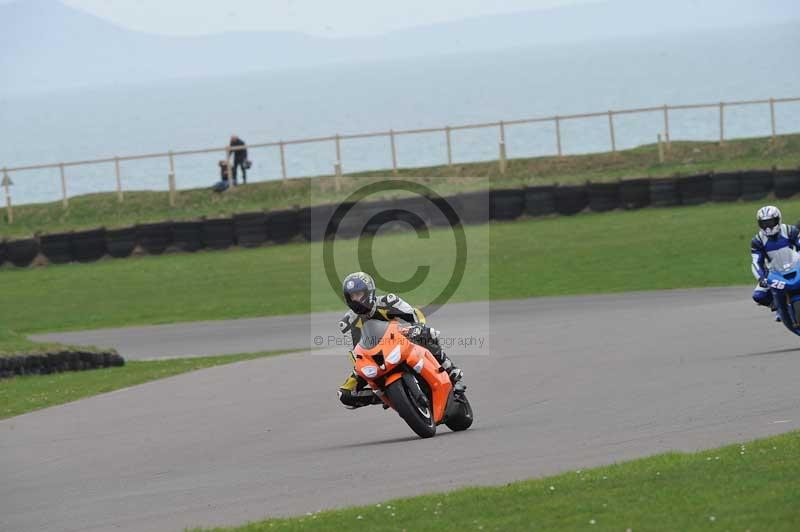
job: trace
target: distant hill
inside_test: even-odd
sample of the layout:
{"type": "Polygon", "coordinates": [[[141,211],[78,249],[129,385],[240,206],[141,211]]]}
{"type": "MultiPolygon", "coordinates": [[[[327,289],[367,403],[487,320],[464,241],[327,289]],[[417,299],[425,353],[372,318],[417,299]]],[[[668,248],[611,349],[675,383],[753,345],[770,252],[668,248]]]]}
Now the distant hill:
{"type": "Polygon", "coordinates": [[[740,26],[744,28],[800,20],[800,4],[795,0],[738,0],[735,5],[727,0],[678,0],[654,4],[629,0],[621,0],[505,15],[490,16],[394,32],[374,37],[329,39],[289,32],[232,33],[193,37],[171,37],[130,31],[84,12],[67,7],[56,0],[22,0],[0,6],[0,94],[5,94],[87,86],[144,82],[175,78],[236,74],[247,71],[310,67],[344,62],[353,63],[537,45],[583,41],[740,26]]]}

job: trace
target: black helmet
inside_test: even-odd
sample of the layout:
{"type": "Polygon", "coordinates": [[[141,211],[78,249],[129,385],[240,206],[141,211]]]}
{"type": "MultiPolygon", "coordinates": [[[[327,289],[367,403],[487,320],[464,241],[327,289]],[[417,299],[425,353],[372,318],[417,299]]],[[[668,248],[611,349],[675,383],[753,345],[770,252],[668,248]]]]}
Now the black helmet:
{"type": "Polygon", "coordinates": [[[371,276],[363,272],[356,272],[346,276],[344,280],[342,289],[345,301],[349,308],[358,315],[370,315],[374,311],[376,303],[376,293],[375,282],[371,276]]]}

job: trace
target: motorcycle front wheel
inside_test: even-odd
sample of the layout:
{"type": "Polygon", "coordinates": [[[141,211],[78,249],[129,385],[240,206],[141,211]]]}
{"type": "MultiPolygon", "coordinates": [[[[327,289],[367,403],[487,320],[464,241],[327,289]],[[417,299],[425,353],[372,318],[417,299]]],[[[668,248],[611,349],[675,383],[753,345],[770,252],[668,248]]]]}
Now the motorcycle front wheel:
{"type": "Polygon", "coordinates": [[[422,438],[428,438],[434,436],[436,432],[436,427],[430,402],[426,400],[418,400],[417,398],[424,399],[425,395],[417,382],[415,377],[407,374],[402,378],[398,379],[386,388],[385,392],[390,402],[394,408],[414,432],[422,438]],[[409,390],[409,387],[416,387],[416,389],[409,390]]]}

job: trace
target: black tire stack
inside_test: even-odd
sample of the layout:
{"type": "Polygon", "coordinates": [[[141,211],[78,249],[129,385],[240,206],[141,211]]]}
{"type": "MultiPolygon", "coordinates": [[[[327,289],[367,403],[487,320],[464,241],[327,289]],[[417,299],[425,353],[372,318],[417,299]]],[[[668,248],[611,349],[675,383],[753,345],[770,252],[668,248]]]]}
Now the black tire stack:
{"type": "Polygon", "coordinates": [[[677,180],[673,178],[664,178],[660,179],[654,179],[650,181],[650,204],[657,207],[665,207],[680,205],[680,197],[678,187],[677,180]]]}
{"type": "Polygon", "coordinates": [[[514,188],[512,189],[492,189],[490,195],[490,217],[494,220],[513,220],[519,217],[524,213],[525,209],[526,190],[514,188]]]}
{"type": "Polygon", "coordinates": [[[267,219],[267,215],[263,212],[249,212],[251,213],[234,214],[233,219],[236,237],[238,244],[243,247],[257,247],[262,245],[268,240],[267,219]]]}
{"type": "Polygon", "coordinates": [[[646,179],[621,180],[620,187],[620,202],[622,207],[626,209],[636,209],[643,208],[650,205],[650,180],[646,179]]]}
{"type": "Polygon", "coordinates": [[[589,207],[593,212],[604,212],[617,209],[621,206],[620,195],[620,182],[603,182],[601,183],[588,183],[589,207]]]}
{"type": "Polygon", "coordinates": [[[106,230],[105,240],[106,248],[109,255],[115,258],[126,258],[130,256],[134,250],[137,242],[137,234],[135,226],[126,228],[106,230]]]}
{"type": "Polygon", "coordinates": [[[67,371],[75,371],[124,366],[125,362],[124,358],[115,352],[93,352],[70,350],[63,350],[58,352],[4,357],[0,357],[0,378],[8,378],[25,375],[43,375],[67,371]]]}
{"type": "Polygon", "coordinates": [[[557,187],[555,192],[556,198],[556,209],[559,214],[564,215],[573,215],[585,209],[589,203],[589,199],[586,186],[561,186],[557,187]]]}
{"type": "Polygon", "coordinates": [[[800,193],[800,169],[795,170],[775,170],[773,177],[773,184],[775,196],[780,199],[787,198],[800,193]]]}
{"type": "Polygon", "coordinates": [[[291,209],[271,212],[266,222],[267,230],[270,240],[279,244],[286,243],[292,240],[300,234],[300,227],[299,210],[291,209]]]}
{"type": "Polygon", "coordinates": [[[457,205],[456,209],[464,224],[480,224],[487,223],[490,218],[490,198],[488,190],[477,191],[458,194],[450,198],[457,205]]]}
{"type": "Polygon", "coordinates": [[[546,186],[541,186],[527,187],[525,190],[525,214],[534,217],[551,215],[556,213],[556,199],[555,186],[550,185],[546,186]]]}
{"type": "Polygon", "coordinates": [[[162,223],[142,224],[136,226],[136,239],[141,248],[148,254],[153,255],[158,255],[163,253],[172,245],[173,239],[172,222],[166,222],[162,223]]]}
{"type": "Polygon", "coordinates": [[[29,238],[28,239],[14,240],[7,243],[8,259],[13,264],[18,267],[26,267],[31,264],[39,252],[39,243],[37,239],[29,238]]]}
{"type": "Polygon", "coordinates": [[[745,201],[753,201],[763,199],[773,190],[774,182],[773,173],[770,171],[747,171],[739,173],[741,177],[742,191],[741,198],[745,201]]]}
{"type": "Polygon", "coordinates": [[[687,206],[698,205],[711,201],[712,185],[710,175],[706,174],[687,176],[678,179],[678,186],[680,197],[680,203],[687,206]]]}
{"type": "Polygon", "coordinates": [[[98,229],[73,233],[72,238],[72,254],[74,259],[80,262],[91,262],[101,259],[106,253],[106,230],[103,228],[98,229]]]}
{"type": "Polygon", "coordinates": [[[172,236],[173,246],[177,249],[184,252],[195,252],[204,248],[205,244],[203,237],[203,221],[182,221],[173,223],[172,228],[172,236]]]}
{"type": "Polygon", "coordinates": [[[71,233],[58,233],[43,235],[40,238],[40,248],[43,255],[47,258],[50,263],[57,264],[65,264],[73,261],[72,246],[72,237],[71,233]]]}
{"type": "Polygon", "coordinates": [[[213,249],[226,249],[234,245],[236,237],[235,230],[232,218],[220,218],[218,219],[207,219],[203,221],[203,240],[208,248],[213,249]]]}
{"type": "Polygon", "coordinates": [[[737,201],[741,196],[742,192],[741,181],[741,177],[739,173],[721,173],[711,175],[712,187],[711,200],[715,202],[728,202],[737,201]]]}

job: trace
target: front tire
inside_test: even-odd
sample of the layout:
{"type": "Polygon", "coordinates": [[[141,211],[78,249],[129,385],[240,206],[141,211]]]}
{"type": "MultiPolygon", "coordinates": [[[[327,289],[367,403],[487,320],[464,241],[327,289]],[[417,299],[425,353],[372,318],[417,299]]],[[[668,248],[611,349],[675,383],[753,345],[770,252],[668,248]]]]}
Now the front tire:
{"type": "MultiPolygon", "coordinates": [[[[425,405],[420,404],[413,398],[413,394],[408,391],[406,382],[407,378],[405,377],[398,379],[386,388],[385,392],[390,402],[394,408],[415,433],[422,438],[428,438],[434,436],[436,432],[436,424],[434,420],[430,401],[425,405]]],[[[415,379],[412,375],[410,381],[419,388],[415,379]]],[[[420,388],[418,394],[424,394],[420,388]]]]}

